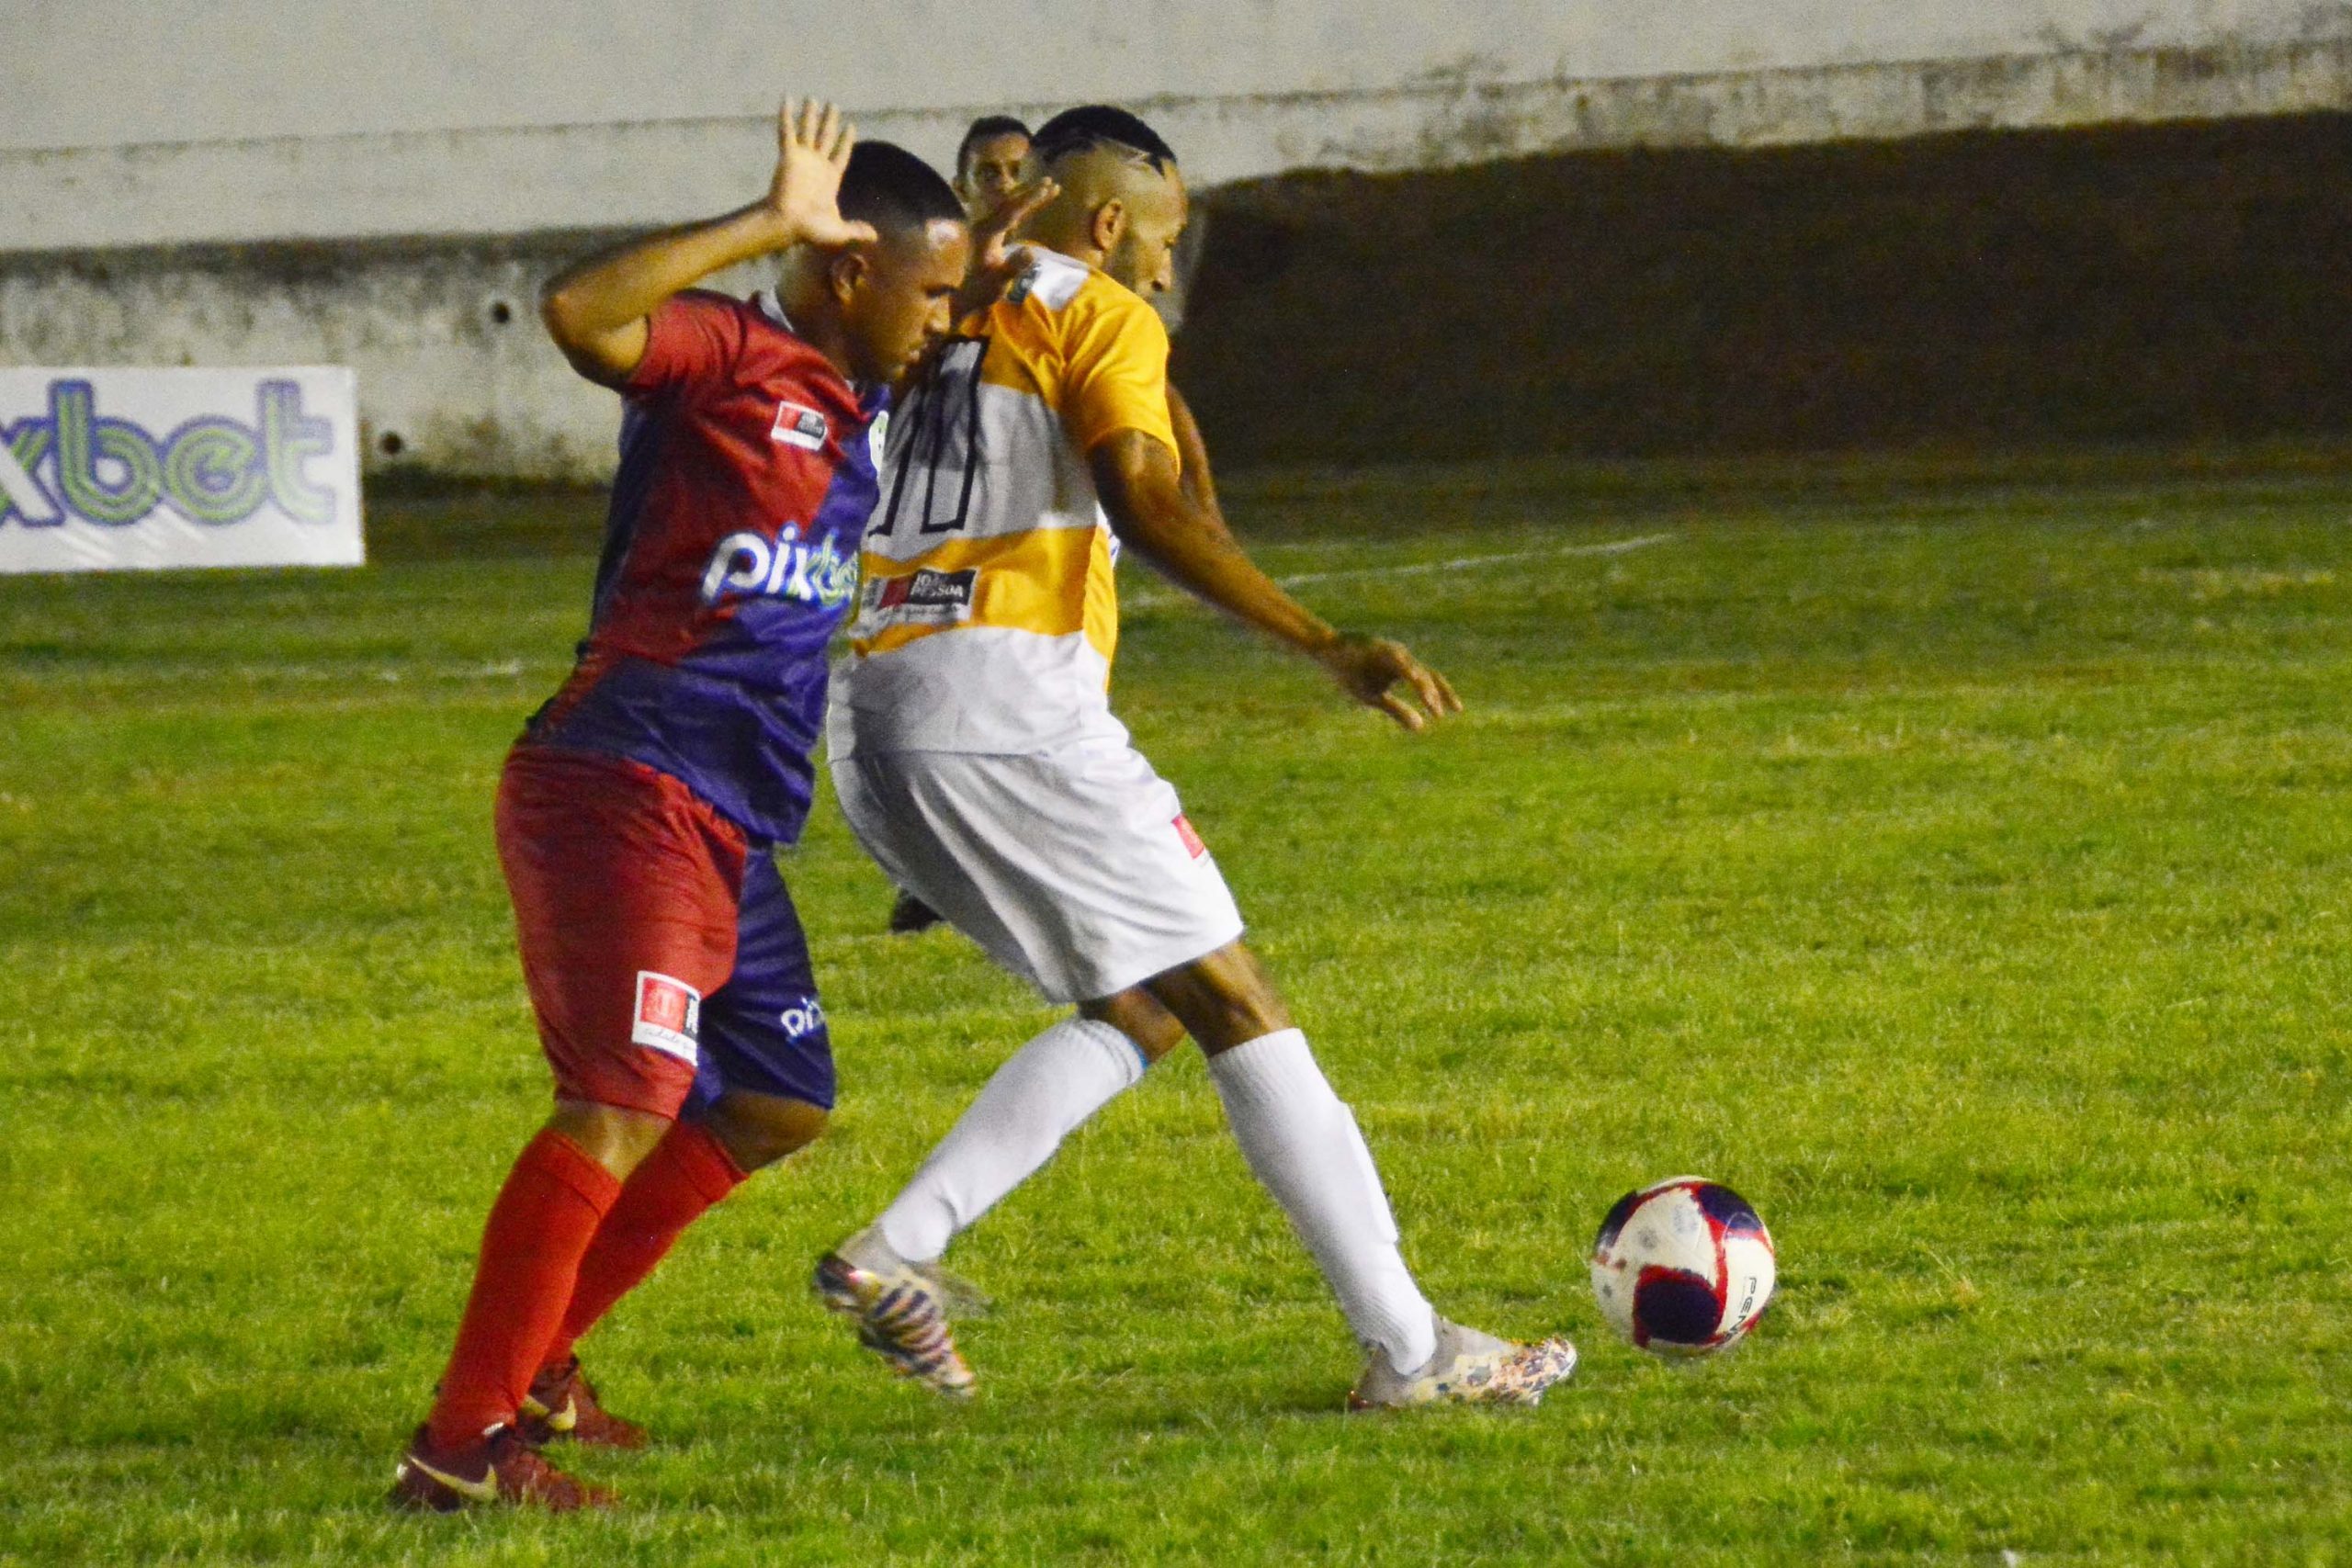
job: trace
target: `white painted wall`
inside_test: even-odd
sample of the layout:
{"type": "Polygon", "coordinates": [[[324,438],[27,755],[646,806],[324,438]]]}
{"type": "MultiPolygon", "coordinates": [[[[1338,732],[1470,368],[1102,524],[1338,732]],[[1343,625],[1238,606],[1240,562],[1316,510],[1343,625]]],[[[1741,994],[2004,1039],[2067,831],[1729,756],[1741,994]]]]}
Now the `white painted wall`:
{"type": "Polygon", "coordinates": [[[2211,118],[2352,107],[2352,0],[1005,0],[996,5],[841,0],[9,0],[0,10],[0,365],[342,363],[356,367],[371,457],[466,471],[593,479],[611,466],[614,400],[571,376],[531,320],[537,286],[582,242],[551,231],[647,226],[722,211],[762,189],[773,157],[772,105],[783,91],[822,93],[851,106],[866,133],[899,141],[944,165],[969,117],[1005,108],[1036,118],[1077,100],[1125,100],[1162,127],[1197,184],[1326,164],[1391,170],[1598,146],[1785,143],[1970,128],[2211,118]]]}
{"type": "Polygon", "coordinates": [[[1082,97],[1130,101],[1166,119],[1193,175],[1205,183],[1316,163],[1392,167],[1613,140],[1750,141],[1901,133],[1951,122],[1915,90],[1921,63],[2031,56],[2064,76],[2067,62],[2222,46],[2245,60],[2168,109],[2161,94],[2032,87],[1953,110],[1967,124],[2324,107],[2341,85],[2301,62],[2311,46],[2352,41],[2352,5],[2335,0],[1363,0],[1349,5],[1254,0],[843,5],[838,0],[587,0],[563,5],[417,0],[391,6],[339,0],[17,0],[0,42],[0,252],[304,237],[491,233],[672,220],[745,199],[763,176],[763,119],[782,91],[819,91],[852,106],[866,127],[944,163],[970,115],[1007,105],[1036,115],[1082,97]],[[1690,87],[1709,80],[1783,84],[1762,96],[1690,87]],[[1662,120],[1638,106],[1663,97],[1677,107],[1662,120]]]}
{"type": "Polygon", "coordinates": [[[2288,0],[1372,0],[1317,5],[1290,0],[1017,0],[989,6],[915,0],[865,6],[834,0],[584,0],[559,5],[418,0],[394,6],[334,0],[36,0],[6,26],[0,147],[92,147],[250,138],[688,119],[760,114],[786,88],[817,88],[865,110],[976,107],[1009,101],[1231,96],[1387,88],[1443,73],[1487,81],[1675,75],[2201,43],[2227,37],[2266,42],[2342,33],[2344,6],[2288,0]]]}

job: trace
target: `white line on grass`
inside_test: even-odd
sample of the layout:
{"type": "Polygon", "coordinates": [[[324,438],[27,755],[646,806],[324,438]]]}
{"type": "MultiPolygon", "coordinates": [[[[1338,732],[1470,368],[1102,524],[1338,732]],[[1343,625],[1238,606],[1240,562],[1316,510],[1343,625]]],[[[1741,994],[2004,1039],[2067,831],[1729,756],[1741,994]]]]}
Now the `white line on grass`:
{"type": "MultiPolygon", "coordinates": [[[[1627,554],[1672,540],[1673,535],[1661,533],[1599,543],[1453,558],[1432,561],[1341,569],[1273,576],[1272,581],[1288,588],[1346,579],[1425,574],[1472,570],[1496,564],[1577,557],[1605,557],[1627,554]]],[[[1191,595],[1167,591],[1147,591],[1121,596],[1126,608],[1149,608],[1191,602],[1191,595]]]]}
{"type": "Polygon", "coordinates": [[[1656,534],[1601,543],[1449,558],[1434,561],[1332,570],[1282,576],[1273,580],[1285,587],[1344,579],[1374,576],[1396,576],[1467,570],[1498,563],[1572,557],[1614,556],[1629,553],[1671,540],[1670,534],[1656,534]]]}

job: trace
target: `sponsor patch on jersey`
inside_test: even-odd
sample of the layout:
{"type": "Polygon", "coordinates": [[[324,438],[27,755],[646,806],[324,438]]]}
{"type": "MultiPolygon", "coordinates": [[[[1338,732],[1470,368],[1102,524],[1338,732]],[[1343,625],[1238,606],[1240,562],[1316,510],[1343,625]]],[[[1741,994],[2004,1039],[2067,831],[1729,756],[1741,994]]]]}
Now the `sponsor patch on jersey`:
{"type": "Polygon", "coordinates": [[[822,412],[788,400],[779,402],[771,434],[774,441],[809,451],[820,451],[824,447],[829,431],[827,420],[822,412]]]}
{"type": "Polygon", "coordinates": [[[924,567],[910,574],[869,580],[866,588],[866,608],[874,614],[902,621],[953,623],[965,621],[971,614],[978,573],[977,567],[946,572],[924,567]]]}
{"type": "Polygon", "coordinates": [[[1172,820],[1172,824],[1181,841],[1192,858],[1197,860],[1206,855],[1206,846],[1184,815],[1180,813],[1172,820]]]}
{"type": "Polygon", "coordinates": [[[631,1043],[662,1051],[691,1065],[696,1063],[700,994],[683,981],[654,972],[641,971],[638,974],[631,1043]]]}

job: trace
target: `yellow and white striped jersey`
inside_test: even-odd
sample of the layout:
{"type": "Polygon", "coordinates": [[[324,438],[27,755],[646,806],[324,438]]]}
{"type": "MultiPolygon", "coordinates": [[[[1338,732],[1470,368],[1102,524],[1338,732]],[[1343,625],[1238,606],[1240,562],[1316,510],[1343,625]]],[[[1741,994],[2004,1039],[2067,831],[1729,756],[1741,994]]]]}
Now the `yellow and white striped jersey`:
{"type": "Polygon", "coordinates": [[[1098,502],[1086,455],[1119,431],[1140,430],[1176,448],[1167,404],[1168,334],[1141,297],[1081,262],[1035,247],[1028,270],[999,303],[967,321],[902,409],[894,412],[884,437],[881,496],[865,538],[858,615],[833,676],[829,735],[832,755],[896,750],[1032,753],[1092,736],[1125,737],[1108,706],[1107,685],[1118,632],[1114,539],[1098,502]]]}

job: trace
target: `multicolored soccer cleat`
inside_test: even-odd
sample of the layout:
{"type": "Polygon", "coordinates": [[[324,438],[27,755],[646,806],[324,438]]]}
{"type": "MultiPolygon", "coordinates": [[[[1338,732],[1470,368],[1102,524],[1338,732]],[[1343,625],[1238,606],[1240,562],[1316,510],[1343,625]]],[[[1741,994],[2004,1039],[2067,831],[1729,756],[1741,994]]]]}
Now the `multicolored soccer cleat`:
{"type": "Polygon", "coordinates": [[[1550,1387],[1572,1375],[1578,1359],[1575,1347],[1563,1337],[1531,1344],[1513,1343],[1440,1318],[1436,1320],[1436,1347],[1429,1360],[1409,1373],[1396,1372],[1385,1354],[1375,1348],[1348,1401],[1351,1410],[1395,1408],[1442,1403],[1535,1405],[1550,1387]]]}
{"type": "Polygon", "coordinates": [[[817,1265],[812,1286],[827,1309],[854,1322],[861,1343],[883,1357],[899,1375],[951,1398],[971,1398],[978,1380],[955,1346],[946,1313],[951,1288],[933,1271],[901,1258],[883,1237],[877,1226],[870,1226],[843,1241],[817,1265]]]}
{"type": "Polygon", "coordinates": [[[649,1440],[645,1428],[603,1409],[596,1390],[581,1371],[577,1355],[558,1365],[542,1370],[535,1378],[524,1400],[515,1427],[525,1442],[537,1449],[556,1441],[569,1441],[587,1446],[633,1450],[644,1448],[649,1440]]]}
{"type": "Polygon", "coordinates": [[[553,1468],[511,1427],[500,1425],[470,1443],[445,1449],[433,1441],[428,1427],[420,1427],[397,1466],[390,1500],[397,1507],[447,1513],[476,1506],[529,1506],[558,1513],[613,1506],[618,1499],[611,1490],[585,1483],[553,1468]]]}

